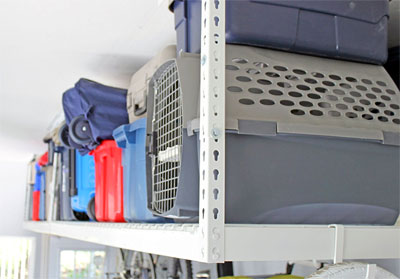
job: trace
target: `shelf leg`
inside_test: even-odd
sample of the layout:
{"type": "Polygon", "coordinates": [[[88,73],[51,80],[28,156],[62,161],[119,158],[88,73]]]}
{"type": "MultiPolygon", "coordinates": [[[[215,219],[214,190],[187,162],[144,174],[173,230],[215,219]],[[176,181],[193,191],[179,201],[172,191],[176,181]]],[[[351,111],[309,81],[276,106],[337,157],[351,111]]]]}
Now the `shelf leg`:
{"type": "Polygon", "coordinates": [[[200,174],[199,229],[201,240],[201,257],[204,262],[213,263],[224,262],[225,200],[225,0],[202,0],[202,27],[201,68],[200,113],[200,174]]]}
{"type": "Polygon", "coordinates": [[[333,224],[328,226],[330,227],[328,228],[334,228],[335,230],[335,242],[333,260],[334,264],[340,263],[343,262],[344,241],[344,227],[343,225],[333,224]]]}

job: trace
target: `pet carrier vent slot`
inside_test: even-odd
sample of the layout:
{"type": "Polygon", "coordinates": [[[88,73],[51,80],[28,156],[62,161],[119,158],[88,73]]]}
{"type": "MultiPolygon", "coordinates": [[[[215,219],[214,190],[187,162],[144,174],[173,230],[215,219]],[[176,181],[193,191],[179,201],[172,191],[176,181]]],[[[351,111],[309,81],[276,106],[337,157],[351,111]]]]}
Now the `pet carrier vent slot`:
{"type": "Polygon", "coordinates": [[[359,77],[355,74],[351,76],[346,73],[317,72],[297,67],[292,68],[288,65],[274,65],[275,60],[262,62],[256,57],[236,57],[232,59],[227,59],[228,63],[226,67],[227,75],[227,97],[241,106],[243,110],[245,105],[248,109],[256,109],[269,108],[265,112],[266,118],[270,117],[276,120],[294,120],[307,117],[312,124],[316,121],[312,119],[352,121],[353,124],[358,123],[363,127],[366,125],[361,122],[375,123],[377,125],[392,125],[392,129],[396,129],[395,126],[400,125],[399,93],[389,87],[388,83],[380,80],[376,80],[359,77]]]}
{"type": "Polygon", "coordinates": [[[155,211],[159,213],[163,213],[173,208],[176,196],[181,163],[182,131],[182,107],[181,92],[176,63],[169,66],[155,83],[155,94],[153,124],[153,130],[156,136],[156,147],[154,159],[153,176],[153,201],[152,206],[155,211]]]}

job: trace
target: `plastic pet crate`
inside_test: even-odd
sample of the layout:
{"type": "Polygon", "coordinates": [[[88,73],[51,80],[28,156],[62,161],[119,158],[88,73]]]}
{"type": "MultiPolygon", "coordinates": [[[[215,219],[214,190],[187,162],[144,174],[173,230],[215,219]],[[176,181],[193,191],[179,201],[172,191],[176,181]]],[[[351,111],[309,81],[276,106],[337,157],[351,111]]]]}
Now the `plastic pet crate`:
{"type": "Polygon", "coordinates": [[[117,144],[122,150],[123,181],[124,219],[128,222],[170,222],[170,220],[154,216],[147,206],[147,201],[146,168],[146,118],[142,118],[131,124],[121,126],[114,131],[113,135],[117,144]]]}
{"type": "MultiPolygon", "coordinates": [[[[383,67],[315,57],[245,46],[227,45],[226,62],[226,223],[343,224],[375,224],[390,225],[394,223],[399,214],[400,120],[399,92],[383,67]]],[[[154,77],[155,89],[148,95],[152,108],[148,113],[147,127],[149,136],[148,177],[150,207],[154,213],[163,216],[188,217],[197,216],[199,195],[198,180],[199,81],[200,73],[199,57],[182,56],[163,65],[154,77]]]]}
{"type": "Polygon", "coordinates": [[[76,150],[75,159],[75,187],[71,188],[71,206],[74,211],[78,212],[82,212],[86,214],[94,221],[94,212],[90,208],[90,204],[94,203],[95,193],[95,164],[93,156],[88,154],[83,156],[76,150]]]}
{"type": "Polygon", "coordinates": [[[123,180],[122,157],[122,151],[116,144],[114,140],[105,140],[90,154],[94,156],[95,164],[95,179],[96,183],[95,192],[95,215],[97,221],[110,222],[124,222],[123,197],[123,180]]]}
{"type": "Polygon", "coordinates": [[[146,116],[148,87],[151,86],[149,83],[155,71],[163,64],[168,60],[172,59],[176,57],[176,45],[170,45],[165,48],[159,53],[149,61],[132,76],[130,84],[127,95],[127,109],[129,116],[129,123],[133,123],[134,121],[138,119],[146,116]]]}
{"type": "Polygon", "coordinates": [[[70,144],[74,148],[79,150],[82,156],[93,150],[104,139],[112,139],[112,134],[113,130],[123,124],[128,124],[129,122],[126,106],[127,90],[107,86],[85,79],[81,79],[75,84],[74,88],[70,89],[63,94],[62,102],[65,115],[65,119],[68,126],[69,132],[67,136],[70,144]]]}
{"type": "MultiPolygon", "coordinates": [[[[285,0],[226,0],[226,43],[241,44],[281,49],[289,51],[381,64],[387,60],[387,38],[388,0],[373,0],[369,1],[359,0],[327,1],[329,0],[311,1],[285,0]]],[[[177,36],[177,51],[182,50],[186,52],[199,53],[201,44],[201,0],[177,0],[171,2],[170,8],[175,12],[175,25],[177,36]]]]}

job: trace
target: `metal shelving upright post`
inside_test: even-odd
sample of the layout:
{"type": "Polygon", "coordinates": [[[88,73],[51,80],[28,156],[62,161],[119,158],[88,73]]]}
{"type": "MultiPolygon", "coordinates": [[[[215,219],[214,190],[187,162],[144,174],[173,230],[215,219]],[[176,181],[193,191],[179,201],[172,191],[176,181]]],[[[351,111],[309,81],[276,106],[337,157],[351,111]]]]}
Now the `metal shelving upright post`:
{"type": "Polygon", "coordinates": [[[224,242],[225,220],[224,216],[225,206],[225,0],[202,0],[201,69],[200,106],[200,165],[199,170],[200,174],[199,213],[199,225],[202,241],[201,248],[202,259],[207,262],[224,262],[224,242]]]}

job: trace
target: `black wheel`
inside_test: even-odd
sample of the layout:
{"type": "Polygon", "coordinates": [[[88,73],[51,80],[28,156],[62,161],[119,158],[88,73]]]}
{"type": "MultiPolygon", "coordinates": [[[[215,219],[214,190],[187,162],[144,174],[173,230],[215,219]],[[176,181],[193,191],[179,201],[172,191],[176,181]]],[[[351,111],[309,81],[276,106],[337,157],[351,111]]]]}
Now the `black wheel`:
{"type": "Polygon", "coordinates": [[[91,139],[91,131],[89,123],[85,118],[83,115],[79,115],[72,120],[69,126],[69,132],[70,136],[74,142],[81,145],[85,145],[89,144],[92,140],[91,139]]]}
{"type": "Polygon", "coordinates": [[[95,197],[93,197],[89,202],[87,208],[87,214],[91,220],[96,221],[95,210],[95,197]]]}
{"type": "Polygon", "coordinates": [[[88,215],[86,213],[82,212],[73,211],[73,213],[75,217],[78,221],[88,221],[89,219],[88,215]]]}
{"type": "Polygon", "coordinates": [[[155,269],[157,279],[192,279],[193,277],[192,264],[190,260],[179,259],[162,256],[158,256],[156,260],[156,264],[155,269]]]}
{"type": "Polygon", "coordinates": [[[60,141],[62,145],[66,148],[70,149],[73,147],[70,145],[69,136],[69,129],[67,124],[65,124],[59,129],[58,136],[60,141]]]}

